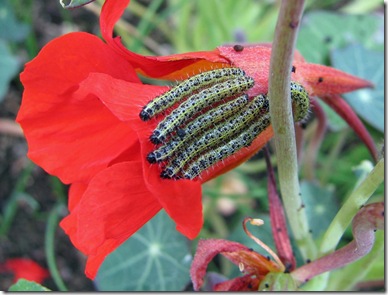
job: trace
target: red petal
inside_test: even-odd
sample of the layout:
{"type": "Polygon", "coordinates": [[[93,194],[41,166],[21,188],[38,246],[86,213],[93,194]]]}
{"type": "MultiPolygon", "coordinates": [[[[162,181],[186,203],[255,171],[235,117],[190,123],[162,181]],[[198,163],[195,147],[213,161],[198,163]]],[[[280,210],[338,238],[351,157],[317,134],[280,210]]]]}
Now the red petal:
{"type": "Polygon", "coordinates": [[[109,162],[129,147],[132,143],[137,141],[136,134],[115,117],[111,113],[101,102],[91,95],[75,98],[72,93],[84,79],[88,77],[90,72],[100,72],[129,81],[138,81],[137,77],[127,62],[123,60],[98,38],[86,33],[73,33],[54,40],[44,47],[37,57],[31,62],[27,64],[25,71],[21,74],[21,79],[25,88],[22,104],[17,119],[24,131],[29,145],[29,157],[49,172],[60,177],[62,181],[67,183],[89,178],[97,172],[106,167],[109,162]]]}
{"type": "Polygon", "coordinates": [[[265,257],[259,254],[239,243],[220,239],[210,239],[208,240],[200,240],[197,249],[191,268],[190,272],[192,280],[194,286],[194,290],[199,290],[203,283],[207,266],[212,259],[218,254],[222,254],[235,264],[240,266],[241,263],[244,268],[243,272],[249,274],[257,276],[255,277],[260,277],[266,274],[270,271],[279,271],[279,267],[272,261],[270,261],[265,257]]]}
{"type": "Polygon", "coordinates": [[[104,4],[101,12],[100,21],[100,26],[102,35],[105,40],[109,43],[113,36],[113,32],[114,26],[118,20],[119,20],[125,9],[129,5],[130,0],[106,0],[104,4]]]}
{"type": "Polygon", "coordinates": [[[258,291],[259,286],[261,281],[257,278],[250,275],[246,275],[241,277],[240,277],[216,284],[213,291],[258,291]]]}
{"type": "Polygon", "coordinates": [[[106,0],[101,13],[100,23],[101,31],[104,38],[111,47],[124,58],[130,62],[136,70],[146,76],[173,80],[176,79],[183,79],[187,78],[187,73],[194,74],[198,72],[228,65],[227,60],[220,56],[217,51],[197,52],[183,54],[179,54],[160,57],[150,56],[143,56],[127,50],[123,45],[120,37],[113,38],[113,29],[116,22],[120,18],[128,4],[130,0],[106,0]]]}
{"type": "Polygon", "coordinates": [[[141,162],[124,162],[112,166],[104,170],[98,174],[91,180],[87,189],[75,208],[71,211],[70,215],[62,220],[61,226],[70,237],[73,244],[88,257],[86,272],[88,277],[94,278],[100,265],[106,256],[114,250],[140,228],[158,212],[162,207],[149,191],[144,181],[142,171],[142,166],[141,162]]]}
{"type": "Polygon", "coordinates": [[[376,147],[372,138],[362,122],[357,115],[345,100],[338,95],[329,95],[327,96],[323,96],[322,99],[346,121],[349,125],[356,133],[368,148],[374,160],[377,161],[378,157],[378,153],[376,147]]]}
{"type": "Polygon", "coordinates": [[[125,81],[120,79],[116,79],[109,75],[102,73],[91,73],[88,78],[81,82],[79,88],[74,95],[82,97],[91,94],[96,95],[120,121],[127,122],[136,125],[131,125],[132,130],[146,126],[148,125],[139,119],[139,114],[143,106],[158,95],[169,89],[165,86],[158,86],[135,83],[125,81]]]}
{"type": "Polygon", "coordinates": [[[192,265],[190,271],[191,278],[193,283],[194,290],[198,291],[203,284],[206,273],[207,266],[214,257],[221,252],[229,252],[241,250],[249,250],[247,247],[239,243],[226,240],[218,239],[213,239],[203,240],[199,240],[197,248],[192,265]]]}
{"type": "Polygon", "coordinates": [[[144,172],[144,176],[146,180],[148,189],[159,201],[168,214],[175,222],[177,224],[176,229],[191,240],[197,237],[203,225],[202,196],[201,184],[199,182],[187,180],[180,180],[162,179],[160,176],[160,168],[156,165],[151,166],[146,160],[145,156],[143,160],[144,172]]]}
{"type": "Polygon", "coordinates": [[[220,253],[227,258],[235,264],[243,267],[243,272],[249,274],[260,275],[264,275],[271,271],[280,271],[280,267],[271,260],[256,252],[251,249],[246,250],[246,249],[240,250],[223,252],[220,253]]]}
{"type": "Polygon", "coordinates": [[[49,272],[31,259],[23,258],[15,258],[11,259],[7,259],[4,264],[0,264],[0,272],[14,272],[14,277],[13,282],[15,282],[22,278],[31,281],[38,283],[42,283],[45,279],[49,277],[49,272]]]}
{"type": "Polygon", "coordinates": [[[80,182],[76,182],[78,183],[72,183],[69,189],[68,198],[68,208],[70,212],[74,209],[81,199],[87,188],[88,184],[89,183],[80,182]]]}
{"type": "Polygon", "coordinates": [[[144,177],[150,192],[157,198],[171,218],[177,223],[177,230],[189,238],[195,238],[198,234],[203,224],[201,193],[201,188],[200,183],[186,180],[180,180],[180,181],[161,179],[159,166],[155,165],[151,166],[146,160],[146,155],[154,149],[154,145],[150,144],[149,137],[156,123],[156,120],[146,123],[140,120],[139,113],[143,105],[166,88],[162,87],[146,85],[141,85],[118,80],[102,74],[91,74],[90,79],[90,83],[87,81],[81,85],[80,92],[86,90],[101,98],[111,111],[121,120],[125,120],[138,134],[139,140],[141,144],[141,153],[138,153],[142,158],[144,170],[144,177]]]}

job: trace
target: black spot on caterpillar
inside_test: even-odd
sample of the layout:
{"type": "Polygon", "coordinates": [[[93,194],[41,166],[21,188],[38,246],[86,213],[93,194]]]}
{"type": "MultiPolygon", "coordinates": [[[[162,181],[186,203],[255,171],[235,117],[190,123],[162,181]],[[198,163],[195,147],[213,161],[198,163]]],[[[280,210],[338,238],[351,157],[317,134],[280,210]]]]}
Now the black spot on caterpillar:
{"type": "Polygon", "coordinates": [[[205,108],[227,97],[231,97],[237,94],[244,92],[253,86],[254,82],[253,78],[246,76],[242,76],[212,86],[190,96],[187,100],[182,103],[173,111],[160,122],[150,137],[151,142],[155,144],[159,144],[165,141],[168,134],[169,134],[176,130],[179,126],[188,121],[196,114],[200,113],[205,108]]]}
{"type": "Polygon", "coordinates": [[[215,108],[210,110],[204,114],[196,118],[192,121],[183,129],[178,129],[177,132],[178,137],[175,138],[164,145],[160,147],[156,150],[148,154],[147,159],[150,163],[153,163],[163,161],[167,159],[176,152],[179,148],[184,146],[189,140],[204,130],[208,129],[208,127],[226,119],[242,109],[249,101],[249,97],[246,94],[239,97],[224,104],[220,105],[215,108]]]}
{"type": "Polygon", "coordinates": [[[142,120],[146,121],[150,119],[154,116],[162,112],[172,106],[176,103],[182,100],[187,96],[191,94],[195,91],[212,84],[222,82],[226,80],[231,78],[245,75],[244,71],[238,68],[223,68],[205,72],[194,76],[182,82],[168,91],[157,97],[151,101],[145,106],[143,108],[139,115],[142,120]]]}

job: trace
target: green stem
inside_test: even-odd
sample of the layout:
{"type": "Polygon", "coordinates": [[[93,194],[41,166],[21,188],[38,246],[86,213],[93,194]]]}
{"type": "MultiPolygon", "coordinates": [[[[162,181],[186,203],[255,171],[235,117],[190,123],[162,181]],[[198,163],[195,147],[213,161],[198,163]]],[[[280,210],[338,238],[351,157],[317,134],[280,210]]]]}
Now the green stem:
{"type": "Polygon", "coordinates": [[[361,184],[354,190],[338,212],[325,233],[320,248],[321,255],[323,255],[333,251],[337,245],[344,232],[356,214],[359,210],[361,206],[363,206],[374,192],[384,180],[384,158],[382,158],[361,184]]]}
{"type": "Polygon", "coordinates": [[[63,203],[58,203],[55,207],[51,209],[47,222],[45,236],[45,252],[48,266],[51,275],[60,292],[61,291],[66,291],[68,290],[63,281],[58,270],[55,258],[55,233],[57,228],[60,215],[60,212],[63,207],[63,203]]]}
{"type": "Polygon", "coordinates": [[[274,138],[278,163],[279,182],[285,210],[295,239],[302,256],[306,259],[312,259],[316,257],[316,247],[309,231],[307,218],[301,198],[298,177],[298,168],[294,124],[290,96],[290,80],[293,56],[298,26],[302,15],[304,2],[303,0],[289,0],[282,1],[274,38],[272,49],[269,82],[270,111],[272,124],[274,131],[274,138]]]}

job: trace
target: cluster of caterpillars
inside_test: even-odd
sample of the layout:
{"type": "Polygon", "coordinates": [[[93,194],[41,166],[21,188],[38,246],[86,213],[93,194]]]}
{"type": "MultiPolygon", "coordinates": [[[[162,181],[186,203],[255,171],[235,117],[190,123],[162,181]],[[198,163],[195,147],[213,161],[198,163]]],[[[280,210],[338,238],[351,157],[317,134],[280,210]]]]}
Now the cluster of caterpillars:
{"type": "MultiPolygon", "coordinates": [[[[254,86],[254,79],[246,75],[244,71],[238,68],[222,68],[201,73],[182,82],[151,101],[140,111],[140,117],[143,121],[147,121],[171,108],[174,108],[168,115],[164,116],[150,136],[150,141],[156,145],[155,150],[147,154],[147,159],[151,164],[162,163],[161,178],[186,179],[194,179],[202,174],[206,170],[245,147],[249,147],[255,138],[270,125],[269,102],[268,96],[263,94],[253,97],[248,96],[247,91],[254,86]]],[[[303,120],[308,113],[310,102],[307,92],[299,83],[291,82],[291,98],[293,106],[295,121],[303,120]]]]}

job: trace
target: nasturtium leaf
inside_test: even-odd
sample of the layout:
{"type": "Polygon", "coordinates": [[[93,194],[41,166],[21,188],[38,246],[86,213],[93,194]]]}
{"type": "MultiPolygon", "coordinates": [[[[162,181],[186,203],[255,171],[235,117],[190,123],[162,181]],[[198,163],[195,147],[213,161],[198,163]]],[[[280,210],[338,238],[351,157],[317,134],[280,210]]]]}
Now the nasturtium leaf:
{"type": "Polygon", "coordinates": [[[338,205],[334,193],[333,189],[329,187],[323,187],[313,182],[303,181],[301,184],[301,189],[302,197],[306,212],[309,223],[310,229],[314,238],[317,238],[325,231],[336,214],[338,210],[338,205]]]}
{"type": "Polygon", "coordinates": [[[384,82],[385,78],[384,55],[383,51],[370,50],[359,44],[354,44],[343,48],[333,50],[331,54],[332,60],[332,64],[334,67],[354,75],[368,80],[374,84],[374,89],[362,89],[342,95],[352,107],[358,115],[371,125],[380,131],[384,133],[384,82]]]}
{"type": "Polygon", "coordinates": [[[7,45],[4,41],[0,40],[0,102],[1,102],[8,90],[9,84],[9,83],[13,77],[17,74],[19,67],[19,63],[17,59],[12,55],[8,49],[7,45]]]}
{"type": "Polygon", "coordinates": [[[85,5],[94,1],[96,0],[60,0],[60,4],[61,4],[63,8],[68,9],[78,8],[79,7],[85,5]]]}
{"type": "MultiPolygon", "coordinates": [[[[10,4],[9,0],[1,0],[0,3],[0,40],[15,41],[21,41],[25,39],[29,31],[29,25],[19,22],[16,18],[13,10],[10,4]]],[[[1,57],[1,52],[0,55],[1,57]]]]}
{"type": "Polygon", "coordinates": [[[175,225],[165,212],[161,211],[150,221],[146,224],[135,234],[116,250],[107,257],[100,268],[95,281],[97,289],[103,291],[182,291],[190,281],[189,270],[193,256],[189,252],[187,239],[175,230],[175,225]]]}
{"type": "Polygon", "coordinates": [[[36,292],[51,291],[51,290],[35,282],[26,280],[24,279],[19,279],[16,283],[11,286],[10,287],[8,291],[13,292],[36,292]]]}
{"type": "Polygon", "coordinates": [[[350,15],[320,11],[313,11],[304,15],[298,37],[297,48],[305,58],[309,62],[321,64],[327,64],[329,59],[329,54],[331,50],[344,47],[350,44],[356,43],[360,43],[369,48],[380,49],[384,49],[384,19],[383,15],[350,15]]]}

